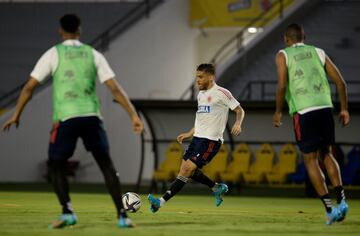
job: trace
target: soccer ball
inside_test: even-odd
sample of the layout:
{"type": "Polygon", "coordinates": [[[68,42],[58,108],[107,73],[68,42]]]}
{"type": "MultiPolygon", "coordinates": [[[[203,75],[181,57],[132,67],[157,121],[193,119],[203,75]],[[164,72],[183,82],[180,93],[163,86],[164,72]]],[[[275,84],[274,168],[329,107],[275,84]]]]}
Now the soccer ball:
{"type": "Polygon", "coordinates": [[[136,212],[140,209],[142,202],[141,204],[141,199],[139,195],[133,192],[127,192],[122,196],[122,200],[125,211],[126,210],[129,212],[136,212]]]}

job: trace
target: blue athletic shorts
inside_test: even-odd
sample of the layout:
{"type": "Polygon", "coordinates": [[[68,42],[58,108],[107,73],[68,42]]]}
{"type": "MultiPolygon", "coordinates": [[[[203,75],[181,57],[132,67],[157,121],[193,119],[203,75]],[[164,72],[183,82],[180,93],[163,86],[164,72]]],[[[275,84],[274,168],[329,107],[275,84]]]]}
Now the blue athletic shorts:
{"type": "Polygon", "coordinates": [[[183,157],[184,161],[189,159],[194,163],[195,163],[197,167],[201,169],[204,165],[208,164],[217,153],[219,150],[222,144],[220,140],[219,141],[215,141],[204,138],[193,137],[193,138],[190,144],[183,157]]]}
{"type": "Polygon", "coordinates": [[[296,141],[298,145],[301,152],[306,153],[315,152],[324,147],[331,146],[335,144],[335,131],[333,115],[331,108],[322,109],[309,112],[302,115],[296,113],[293,118],[295,135],[296,141]]]}
{"type": "Polygon", "coordinates": [[[98,117],[94,116],[88,117],[78,117],[69,119],[63,122],[56,123],[54,124],[50,134],[50,140],[48,154],[49,152],[49,159],[54,160],[66,160],[72,156],[76,147],[76,144],[79,137],[81,138],[87,151],[96,152],[109,153],[109,146],[107,137],[102,122],[98,117]]]}

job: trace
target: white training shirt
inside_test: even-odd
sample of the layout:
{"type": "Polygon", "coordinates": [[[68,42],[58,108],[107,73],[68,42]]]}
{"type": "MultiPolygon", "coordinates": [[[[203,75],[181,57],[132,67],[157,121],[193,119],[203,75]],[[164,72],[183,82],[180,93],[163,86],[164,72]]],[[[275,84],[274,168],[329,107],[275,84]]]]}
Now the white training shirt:
{"type": "Polygon", "coordinates": [[[208,90],[204,90],[200,91],[197,98],[198,104],[198,109],[196,113],[195,126],[194,125],[195,130],[194,137],[205,138],[216,141],[221,140],[223,143],[223,133],[225,129],[228,118],[229,109],[234,110],[238,105],[239,107],[239,102],[232,96],[231,92],[226,89],[214,84],[214,86],[208,90]]]}
{"type": "MultiPolygon", "coordinates": [[[[302,115],[309,112],[326,108],[331,108],[331,106],[316,106],[312,107],[306,108],[297,112],[298,113],[301,115],[302,115]]],[[[326,54],[324,50],[319,48],[315,47],[315,49],[323,66],[325,66],[326,56],[326,54]]],[[[288,59],[287,54],[285,50],[280,50],[279,52],[283,54],[285,57],[287,67],[288,65],[288,59]]],[[[297,44],[293,44],[292,47],[298,46],[302,46],[305,44],[303,43],[295,43],[297,44]]]]}
{"type": "MultiPolygon", "coordinates": [[[[57,50],[55,46],[46,51],[39,59],[30,75],[31,77],[35,79],[39,82],[42,82],[56,71],[58,64],[58,54],[57,50]]],[[[100,82],[103,83],[107,80],[115,77],[115,74],[109,65],[107,61],[103,55],[99,52],[97,50],[93,49],[94,62],[97,70],[97,75],[100,82]]],[[[78,40],[66,40],[61,44],[69,46],[80,46],[83,44],[78,40]]]]}

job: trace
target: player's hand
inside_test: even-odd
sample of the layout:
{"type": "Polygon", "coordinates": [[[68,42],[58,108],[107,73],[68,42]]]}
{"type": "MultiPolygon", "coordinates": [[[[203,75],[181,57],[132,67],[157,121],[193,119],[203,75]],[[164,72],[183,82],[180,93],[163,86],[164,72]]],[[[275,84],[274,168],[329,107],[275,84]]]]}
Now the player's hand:
{"type": "Polygon", "coordinates": [[[3,131],[9,131],[11,126],[12,126],[14,123],[17,129],[20,123],[19,118],[15,117],[17,116],[12,116],[10,119],[5,122],[2,128],[3,131]]]}
{"type": "Polygon", "coordinates": [[[348,110],[342,110],[339,115],[339,119],[340,123],[344,126],[347,126],[350,122],[350,116],[348,110]]]}
{"type": "Polygon", "coordinates": [[[188,133],[181,133],[181,134],[177,136],[177,141],[181,144],[182,143],[184,139],[186,139],[190,137],[188,133]]]}
{"type": "Polygon", "coordinates": [[[272,123],[274,127],[280,127],[282,124],[281,120],[282,118],[282,113],[280,112],[275,112],[272,119],[272,123]]]}
{"type": "Polygon", "coordinates": [[[144,125],[140,118],[136,115],[132,117],[131,120],[134,132],[137,134],[141,134],[144,130],[144,125]]]}
{"type": "Polygon", "coordinates": [[[241,132],[242,130],[240,122],[235,122],[235,123],[232,128],[231,133],[232,134],[236,136],[238,136],[241,132]]]}

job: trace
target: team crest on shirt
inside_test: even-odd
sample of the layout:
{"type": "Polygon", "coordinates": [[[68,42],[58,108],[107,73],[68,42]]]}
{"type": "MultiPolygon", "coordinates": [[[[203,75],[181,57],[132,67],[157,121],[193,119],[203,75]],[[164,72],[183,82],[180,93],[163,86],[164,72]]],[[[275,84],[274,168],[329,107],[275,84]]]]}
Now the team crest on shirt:
{"type": "Polygon", "coordinates": [[[199,105],[198,108],[197,113],[210,113],[210,106],[204,105],[199,105]]]}
{"type": "Polygon", "coordinates": [[[210,97],[209,95],[207,98],[208,103],[210,103],[212,99],[211,95],[210,97]]]}

